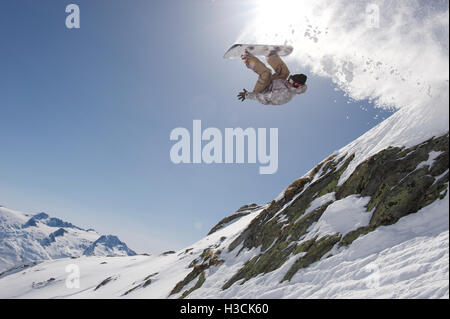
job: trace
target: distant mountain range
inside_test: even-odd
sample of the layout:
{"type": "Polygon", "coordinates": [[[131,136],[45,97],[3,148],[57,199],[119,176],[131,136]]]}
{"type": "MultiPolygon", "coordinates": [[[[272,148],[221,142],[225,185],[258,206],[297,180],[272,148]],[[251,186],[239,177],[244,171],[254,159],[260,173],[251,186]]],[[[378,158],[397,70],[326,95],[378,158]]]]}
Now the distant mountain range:
{"type": "Polygon", "coordinates": [[[84,229],[55,217],[50,217],[47,213],[30,214],[12,210],[4,207],[0,207],[0,274],[8,270],[16,267],[20,267],[26,264],[45,260],[70,257],[78,257],[84,255],[109,256],[132,256],[137,254],[132,250],[116,236],[110,235],[101,235],[92,229],[84,229]]]}

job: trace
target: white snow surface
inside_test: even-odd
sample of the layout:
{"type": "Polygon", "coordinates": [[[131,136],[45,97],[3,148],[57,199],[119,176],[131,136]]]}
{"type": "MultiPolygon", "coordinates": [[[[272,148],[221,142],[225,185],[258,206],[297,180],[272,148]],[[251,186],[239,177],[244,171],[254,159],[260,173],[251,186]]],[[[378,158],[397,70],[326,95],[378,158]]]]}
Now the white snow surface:
{"type": "Polygon", "coordinates": [[[305,216],[306,215],[318,208],[324,205],[328,202],[331,201],[335,201],[335,193],[333,192],[324,195],[313,200],[310,205],[305,212],[305,216]]]}
{"type": "Polygon", "coordinates": [[[369,224],[372,212],[365,212],[365,206],[370,202],[370,197],[360,197],[355,195],[351,195],[343,199],[336,201],[329,205],[320,218],[318,222],[314,223],[308,230],[305,240],[309,240],[315,238],[319,239],[328,234],[338,233],[344,236],[349,232],[358,228],[366,226],[369,224]]]}
{"type": "MultiPolygon", "coordinates": [[[[449,198],[448,193],[445,198],[435,202],[416,213],[406,216],[394,225],[380,227],[375,231],[357,239],[348,247],[332,250],[333,255],[298,271],[291,281],[280,282],[289,268],[300,255],[294,256],[279,269],[252,279],[241,285],[239,281],[225,291],[220,288],[249,259],[259,254],[261,249],[245,250],[236,256],[239,247],[229,253],[226,248],[262,210],[257,211],[241,218],[225,228],[174,254],[165,256],[101,257],[81,257],[77,259],[62,259],[44,262],[36,266],[0,279],[0,298],[168,298],[171,290],[192,270],[188,266],[204,249],[212,246],[223,251],[220,257],[226,260],[221,266],[208,269],[205,284],[190,294],[188,298],[449,298],[449,247],[448,212],[449,198]],[[79,268],[80,288],[66,288],[66,282],[70,274],[65,270],[71,264],[79,268]],[[110,282],[96,289],[108,277],[114,278],[110,282]],[[144,288],[142,284],[147,277],[152,282],[144,288]],[[136,286],[141,287],[123,295],[136,286]]],[[[348,198],[337,205],[342,208],[347,204],[356,213],[358,205],[362,210],[365,198],[357,199],[357,205],[348,198]]],[[[181,293],[170,297],[179,297],[181,293]]]]}

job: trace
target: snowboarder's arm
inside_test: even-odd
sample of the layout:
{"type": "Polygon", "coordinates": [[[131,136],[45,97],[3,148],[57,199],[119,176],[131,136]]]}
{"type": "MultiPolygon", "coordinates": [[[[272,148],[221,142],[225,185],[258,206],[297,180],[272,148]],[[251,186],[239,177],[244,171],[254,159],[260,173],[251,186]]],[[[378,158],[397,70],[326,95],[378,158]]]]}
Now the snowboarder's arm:
{"type": "Polygon", "coordinates": [[[255,100],[265,105],[269,105],[271,102],[272,92],[261,93],[249,92],[246,94],[246,98],[248,99],[255,100]]]}

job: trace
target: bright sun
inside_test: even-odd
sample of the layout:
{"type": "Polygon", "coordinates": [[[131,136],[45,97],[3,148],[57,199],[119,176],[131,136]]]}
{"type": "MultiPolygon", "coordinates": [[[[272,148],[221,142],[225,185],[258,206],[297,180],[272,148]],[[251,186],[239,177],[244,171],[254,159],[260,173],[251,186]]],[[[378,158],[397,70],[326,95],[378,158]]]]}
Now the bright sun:
{"type": "Polygon", "coordinates": [[[293,27],[298,25],[308,6],[303,0],[259,0],[255,2],[255,17],[251,24],[253,35],[259,39],[264,39],[267,41],[273,41],[280,36],[289,36],[292,32],[293,27]]]}
{"type": "Polygon", "coordinates": [[[257,5],[258,19],[264,19],[267,25],[274,26],[283,25],[295,22],[295,19],[299,19],[304,11],[306,4],[301,0],[258,0],[257,5]]]}

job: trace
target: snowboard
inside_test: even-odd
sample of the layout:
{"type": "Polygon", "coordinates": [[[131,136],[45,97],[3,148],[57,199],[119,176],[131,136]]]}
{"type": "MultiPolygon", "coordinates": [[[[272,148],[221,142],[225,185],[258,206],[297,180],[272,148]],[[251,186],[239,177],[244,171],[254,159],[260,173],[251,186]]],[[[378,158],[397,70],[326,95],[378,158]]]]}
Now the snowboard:
{"type": "Polygon", "coordinates": [[[231,59],[240,58],[246,51],[255,56],[270,56],[268,55],[274,52],[280,56],[287,56],[293,52],[293,47],[288,45],[269,45],[247,44],[235,44],[225,53],[224,58],[227,59],[231,59]]]}

